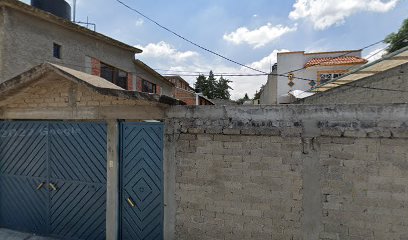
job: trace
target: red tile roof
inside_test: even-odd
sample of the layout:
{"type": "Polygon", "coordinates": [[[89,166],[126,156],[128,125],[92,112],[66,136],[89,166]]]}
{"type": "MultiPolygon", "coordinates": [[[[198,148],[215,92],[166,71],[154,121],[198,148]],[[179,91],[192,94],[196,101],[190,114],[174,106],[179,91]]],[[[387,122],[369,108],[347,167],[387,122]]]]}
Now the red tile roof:
{"type": "Polygon", "coordinates": [[[332,57],[318,58],[314,58],[308,61],[305,65],[305,67],[310,67],[318,65],[321,66],[343,65],[363,64],[369,62],[365,59],[359,57],[351,56],[343,56],[341,57],[332,57]]]}

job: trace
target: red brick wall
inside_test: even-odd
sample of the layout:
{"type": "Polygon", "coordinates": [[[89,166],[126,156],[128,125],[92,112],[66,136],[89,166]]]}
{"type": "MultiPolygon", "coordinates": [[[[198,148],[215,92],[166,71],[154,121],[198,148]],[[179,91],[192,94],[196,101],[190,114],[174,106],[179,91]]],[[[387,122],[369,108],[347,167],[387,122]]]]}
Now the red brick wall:
{"type": "Polygon", "coordinates": [[[128,90],[132,91],[134,90],[133,85],[133,75],[130,73],[128,73],[127,89],[128,90]]]}
{"type": "Polygon", "coordinates": [[[161,95],[161,87],[158,85],[156,85],[156,93],[157,95],[161,95]]]}
{"type": "Polygon", "coordinates": [[[141,78],[137,78],[137,87],[136,91],[141,92],[142,92],[142,79],[141,78]]]}
{"type": "Polygon", "coordinates": [[[176,89],[175,98],[180,100],[184,102],[188,105],[196,105],[196,98],[195,93],[188,92],[184,90],[177,88],[176,89]]]}
{"type": "Polygon", "coordinates": [[[99,60],[93,58],[91,59],[92,71],[92,75],[100,76],[100,74],[101,64],[99,60]]]}

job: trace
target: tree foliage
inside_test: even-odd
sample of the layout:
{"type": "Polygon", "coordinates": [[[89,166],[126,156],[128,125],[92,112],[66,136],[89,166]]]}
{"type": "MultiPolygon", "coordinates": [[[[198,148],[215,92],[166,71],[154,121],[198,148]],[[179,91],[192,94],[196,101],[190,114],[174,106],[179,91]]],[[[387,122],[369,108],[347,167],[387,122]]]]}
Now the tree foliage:
{"type": "Polygon", "coordinates": [[[390,53],[394,52],[398,50],[407,46],[408,46],[408,19],[405,19],[401,27],[397,33],[392,33],[389,35],[387,37],[384,42],[389,44],[388,49],[387,47],[387,52],[390,53]]]}
{"type": "Polygon", "coordinates": [[[196,80],[195,86],[196,90],[202,92],[204,96],[208,97],[210,99],[224,99],[229,100],[231,95],[230,94],[229,90],[233,90],[230,86],[231,81],[221,76],[218,80],[215,77],[212,71],[210,71],[208,78],[204,75],[200,75],[196,80]]]}
{"type": "Polygon", "coordinates": [[[241,98],[236,101],[237,103],[243,105],[241,104],[245,104],[243,103],[247,101],[251,99],[249,98],[247,93],[244,94],[246,95],[242,98],[241,98]]]}
{"type": "Polygon", "coordinates": [[[265,86],[265,84],[263,84],[258,92],[257,90],[254,97],[254,100],[260,99],[261,95],[264,90],[265,86]]]}

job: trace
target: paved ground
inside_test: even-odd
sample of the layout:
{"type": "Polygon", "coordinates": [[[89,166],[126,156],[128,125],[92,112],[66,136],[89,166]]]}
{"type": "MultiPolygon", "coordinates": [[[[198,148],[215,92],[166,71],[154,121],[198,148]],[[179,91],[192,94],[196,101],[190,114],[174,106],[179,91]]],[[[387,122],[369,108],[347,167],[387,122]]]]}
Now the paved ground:
{"type": "Polygon", "coordinates": [[[13,231],[6,229],[1,229],[0,227],[0,240],[59,240],[54,238],[49,238],[41,237],[30,234],[13,231]]]}

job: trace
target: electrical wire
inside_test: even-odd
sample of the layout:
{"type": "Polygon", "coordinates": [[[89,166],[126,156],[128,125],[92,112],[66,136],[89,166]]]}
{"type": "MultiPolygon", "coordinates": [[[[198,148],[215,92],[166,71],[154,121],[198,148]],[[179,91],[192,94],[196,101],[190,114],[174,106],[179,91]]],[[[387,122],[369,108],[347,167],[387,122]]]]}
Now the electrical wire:
{"type": "MultiPolygon", "coordinates": [[[[349,55],[349,54],[354,52],[357,50],[353,50],[351,51],[345,51],[347,52],[343,54],[336,57],[331,58],[318,63],[312,65],[307,67],[305,66],[301,68],[289,71],[290,72],[283,73],[286,74],[292,73],[303,70],[310,67],[318,66],[324,63],[326,63],[345,56],[349,55]]],[[[364,47],[360,49],[361,51],[376,45],[380,43],[384,42],[385,39],[376,42],[364,47]]]]}
{"type": "Polygon", "coordinates": [[[232,59],[222,55],[205,47],[204,47],[199,44],[194,42],[170,29],[166,27],[139,11],[126,4],[122,1],[120,0],[116,0],[116,1],[124,6],[129,9],[135,12],[158,26],[163,29],[178,37],[187,42],[201,49],[226,60],[230,62],[238,65],[245,68],[258,72],[266,74],[268,74],[268,73],[249,66],[241,63],[232,59]]]}
{"type": "MultiPolygon", "coordinates": [[[[205,47],[204,47],[199,44],[194,42],[170,29],[166,27],[144,14],[138,10],[126,4],[120,0],[116,0],[116,1],[132,11],[136,12],[136,13],[145,18],[159,27],[165,30],[187,42],[203,50],[222,58],[228,61],[248,69],[262,73],[254,75],[244,74],[239,74],[233,75],[225,74],[221,76],[237,77],[242,76],[254,76],[273,75],[286,77],[290,77],[286,74],[288,74],[302,70],[307,67],[302,68],[293,70],[283,74],[279,74],[269,73],[254,68],[222,55],[205,47]]],[[[368,45],[359,50],[364,50],[376,45],[385,41],[384,39],[368,45]]],[[[315,80],[290,76],[295,79],[307,81],[315,81],[315,80]]],[[[348,52],[335,58],[343,57],[355,51],[348,51],[348,52]]],[[[332,59],[324,61],[317,64],[313,65],[314,66],[320,65],[326,62],[334,60],[332,59]]],[[[182,75],[185,76],[197,76],[195,75],[182,75]]],[[[218,76],[215,73],[214,76],[218,76]]],[[[380,90],[385,90],[384,88],[380,90]]]]}

